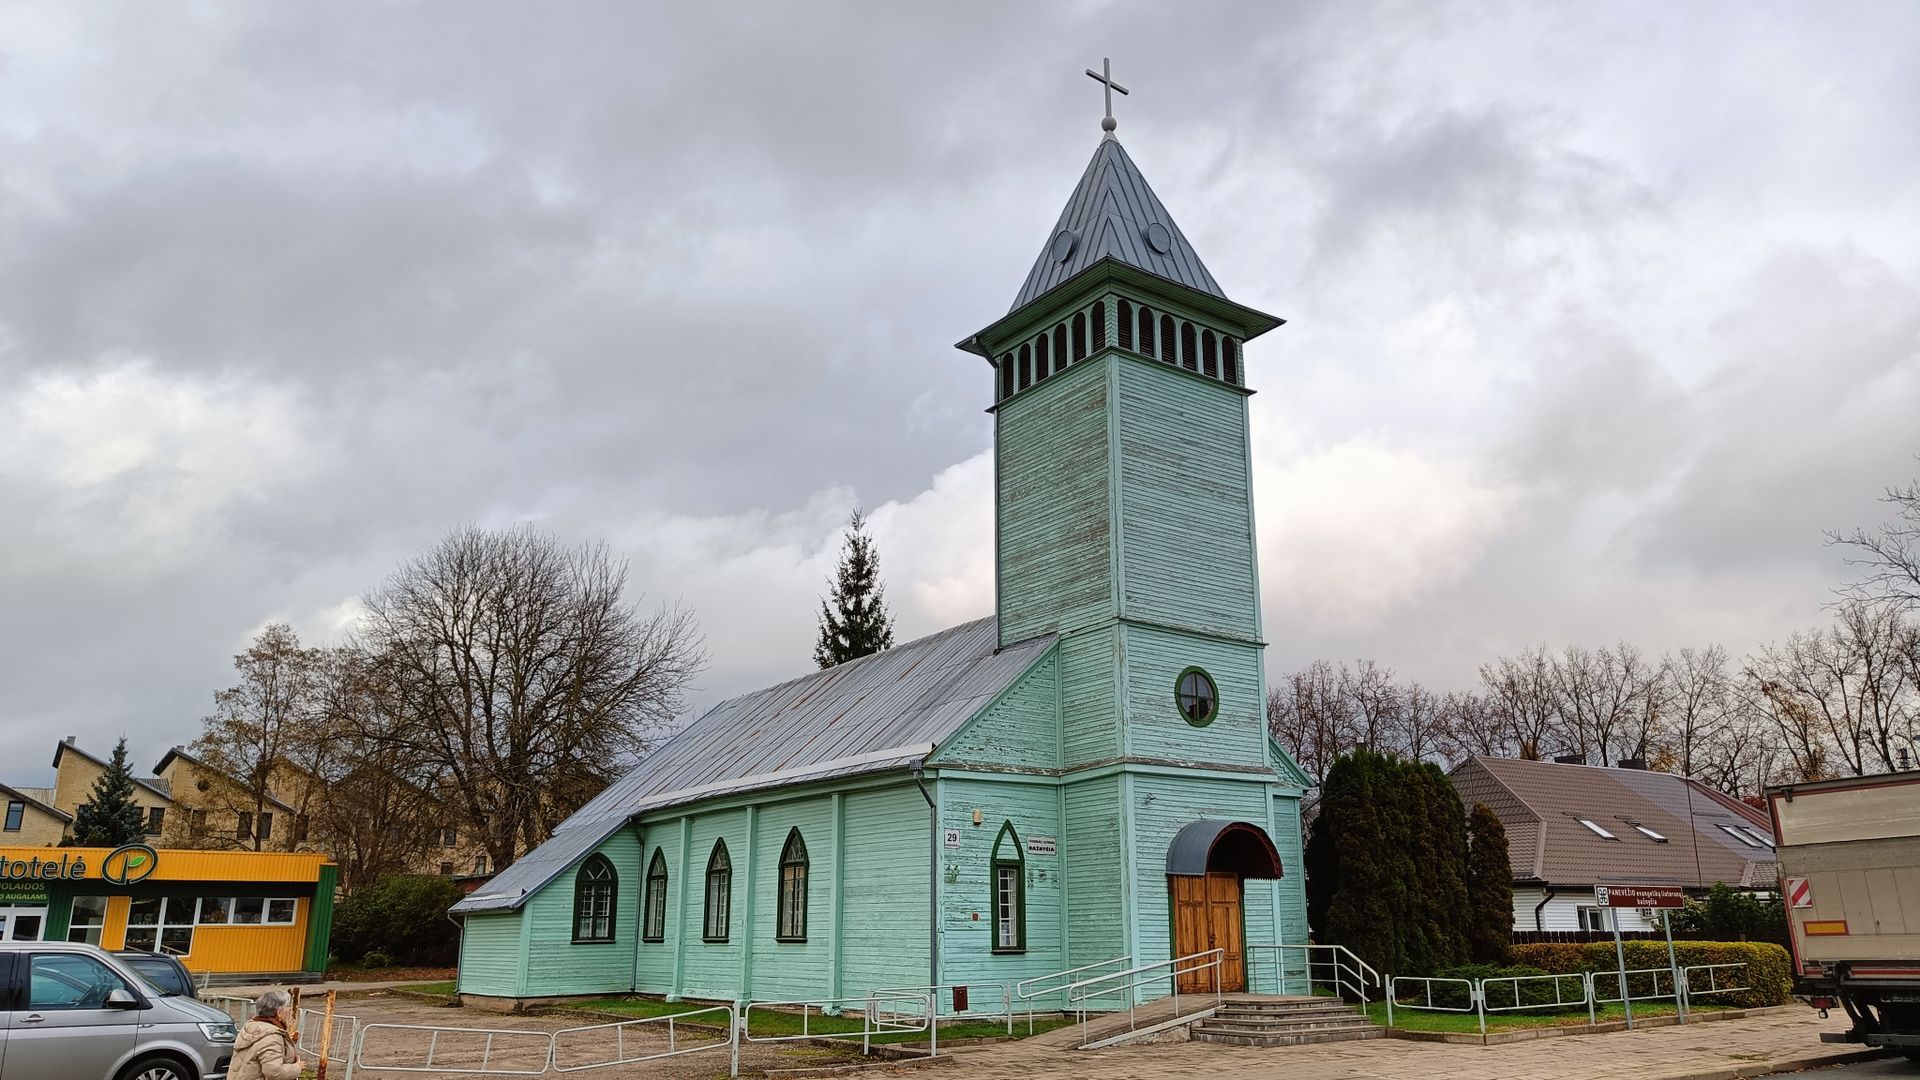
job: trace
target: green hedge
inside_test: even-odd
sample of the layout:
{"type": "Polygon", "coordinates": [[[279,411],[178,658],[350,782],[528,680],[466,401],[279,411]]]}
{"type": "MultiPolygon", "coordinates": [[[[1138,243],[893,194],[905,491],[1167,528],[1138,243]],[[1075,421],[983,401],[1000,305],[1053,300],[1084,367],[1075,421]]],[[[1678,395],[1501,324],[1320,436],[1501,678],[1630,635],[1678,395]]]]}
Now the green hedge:
{"type": "MultiPolygon", "coordinates": [[[[1746,962],[1744,977],[1734,971],[1734,983],[1750,988],[1739,992],[1699,996],[1700,986],[1694,988],[1697,1003],[1720,1003],[1742,1007],[1784,1005],[1790,1000],[1791,970],[1788,952],[1776,944],[1761,942],[1714,942],[1676,941],[1675,954],[1680,966],[1746,962]]],[[[1616,971],[1618,967],[1614,944],[1605,941],[1585,944],[1530,944],[1513,946],[1513,963],[1557,974],[1563,973],[1616,971]]],[[[1624,944],[1627,969],[1665,968],[1669,965],[1665,942],[1633,941],[1624,944]]],[[[1596,987],[1602,996],[1616,992],[1611,980],[1596,987]]],[[[1635,993],[1644,993],[1649,987],[1634,985],[1635,993]]]]}

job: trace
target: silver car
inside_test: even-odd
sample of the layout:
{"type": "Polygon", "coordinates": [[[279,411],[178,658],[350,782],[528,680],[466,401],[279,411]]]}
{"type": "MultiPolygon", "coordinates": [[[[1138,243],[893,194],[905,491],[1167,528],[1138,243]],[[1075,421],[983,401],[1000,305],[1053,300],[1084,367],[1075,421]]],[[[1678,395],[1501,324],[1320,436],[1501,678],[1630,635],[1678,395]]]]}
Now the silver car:
{"type": "Polygon", "coordinates": [[[231,1018],[208,1005],[157,988],[113,956],[92,945],[51,942],[0,942],[0,1080],[223,1080],[228,1070],[236,1033],[231,1018]]]}

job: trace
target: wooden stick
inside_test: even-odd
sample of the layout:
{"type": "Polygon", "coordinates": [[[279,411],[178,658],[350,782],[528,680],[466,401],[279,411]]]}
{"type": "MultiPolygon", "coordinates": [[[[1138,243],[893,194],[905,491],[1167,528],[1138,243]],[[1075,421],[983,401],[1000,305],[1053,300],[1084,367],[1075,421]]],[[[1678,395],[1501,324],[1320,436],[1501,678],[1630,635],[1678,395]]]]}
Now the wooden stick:
{"type": "Polygon", "coordinates": [[[330,1045],[333,1032],[334,1015],[337,991],[328,990],[326,994],[320,1039],[317,1054],[316,1080],[326,1080],[328,1074],[330,1045]]]}
{"type": "Polygon", "coordinates": [[[297,986],[289,986],[287,990],[291,999],[289,1009],[292,1014],[289,1025],[291,1032],[291,1041],[297,1044],[300,1036],[299,1025],[301,989],[297,986]]]}

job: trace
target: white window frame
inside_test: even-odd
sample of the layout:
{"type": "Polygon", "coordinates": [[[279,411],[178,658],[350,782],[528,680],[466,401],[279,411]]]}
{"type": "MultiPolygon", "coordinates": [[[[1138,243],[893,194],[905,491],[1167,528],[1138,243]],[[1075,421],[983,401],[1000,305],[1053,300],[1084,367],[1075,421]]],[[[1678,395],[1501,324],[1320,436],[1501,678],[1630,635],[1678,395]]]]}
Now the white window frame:
{"type": "Polygon", "coordinates": [[[157,923],[136,925],[131,922],[133,909],[129,906],[127,936],[148,930],[154,931],[154,947],[147,950],[123,940],[123,947],[132,950],[184,957],[191,956],[197,929],[200,897],[156,897],[160,902],[160,910],[157,923]],[[170,952],[165,945],[166,932],[171,930],[185,930],[188,935],[188,946],[186,950],[170,952]],[[179,921],[175,909],[176,904],[188,905],[185,921],[179,921]]]}
{"type": "Polygon", "coordinates": [[[1657,843],[1669,843],[1669,838],[1646,826],[1637,822],[1633,822],[1632,827],[1643,835],[1657,843]]]}
{"type": "Polygon", "coordinates": [[[1615,914],[1612,909],[1594,904],[1577,905],[1576,915],[1582,931],[1595,932],[1609,932],[1613,930],[1615,914]]]}
{"type": "Polygon", "coordinates": [[[103,894],[89,894],[85,896],[75,896],[70,899],[68,941],[98,945],[103,937],[110,897],[103,894]],[[98,923],[73,921],[74,916],[79,913],[78,901],[89,898],[101,900],[101,906],[98,923]],[[77,931],[84,935],[77,940],[72,936],[77,931]],[[87,931],[94,932],[91,938],[84,936],[87,931]]]}

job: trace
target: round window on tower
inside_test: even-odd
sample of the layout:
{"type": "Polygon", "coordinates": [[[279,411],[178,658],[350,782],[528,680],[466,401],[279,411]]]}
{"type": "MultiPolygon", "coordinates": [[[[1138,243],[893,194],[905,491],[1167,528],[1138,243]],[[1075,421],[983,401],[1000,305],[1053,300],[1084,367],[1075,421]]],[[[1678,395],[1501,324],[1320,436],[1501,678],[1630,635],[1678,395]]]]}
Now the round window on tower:
{"type": "Polygon", "coordinates": [[[1216,717],[1218,706],[1217,689],[1211,677],[1203,670],[1197,667],[1190,667],[1181,673],[1176,682],[1176,699],[1180,712],[1187,722],[1197,727],[1206,726],[1216,717]]]}

